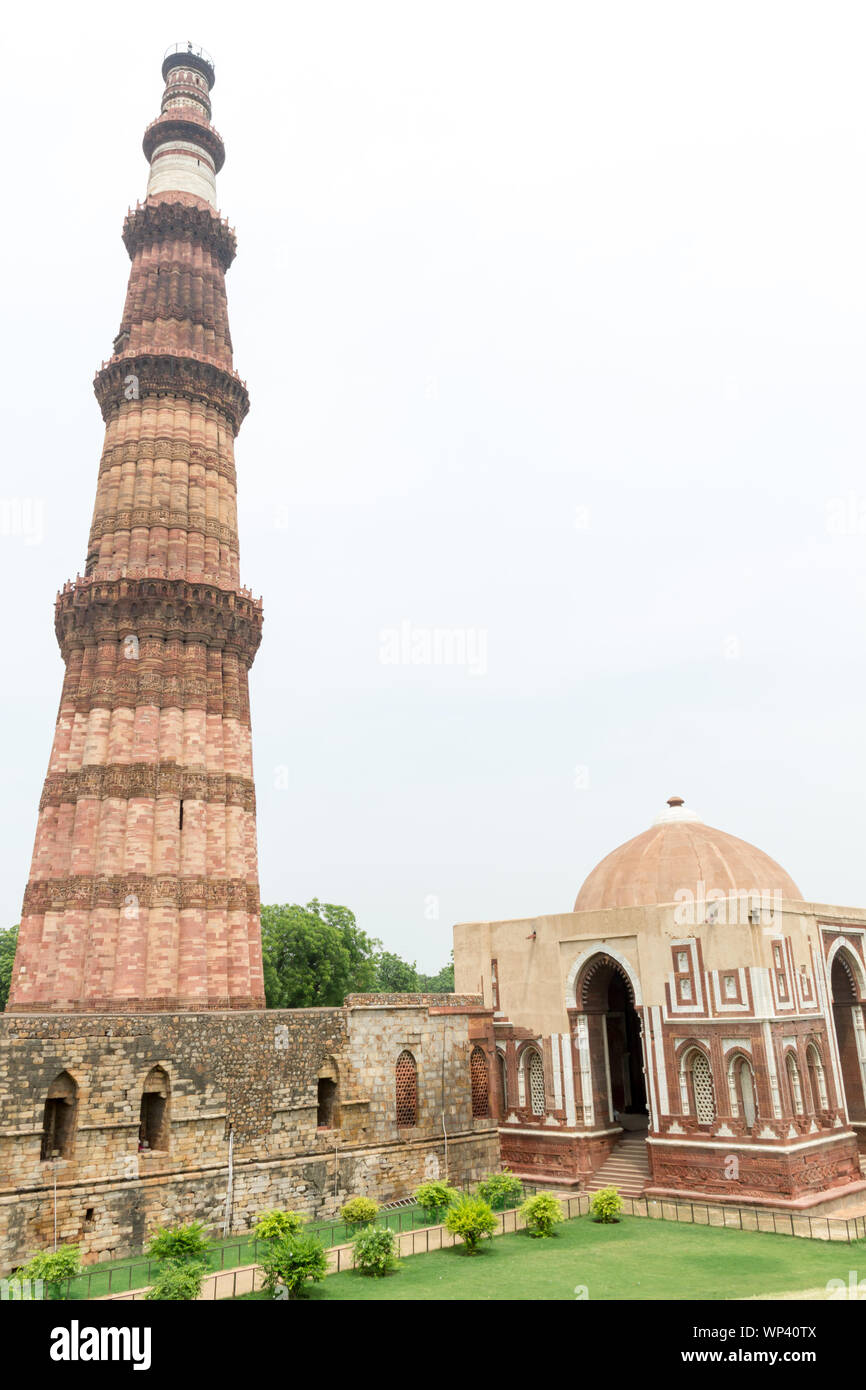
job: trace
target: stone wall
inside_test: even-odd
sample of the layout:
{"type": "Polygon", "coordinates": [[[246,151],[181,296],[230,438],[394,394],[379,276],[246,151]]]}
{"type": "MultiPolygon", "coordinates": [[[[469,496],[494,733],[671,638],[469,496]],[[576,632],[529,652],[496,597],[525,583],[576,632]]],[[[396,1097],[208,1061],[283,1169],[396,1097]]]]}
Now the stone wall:
{"type": "Polygon", "coordinates": [[[0,1273],[53,1240],[55,1167],[57,1180],[58,1239],[81,1243],[86,1261],[138,1252],[154,1225],[196,1217],[221,1226],[225,1215],[229,1130],[233,1137],[232,1230],[246,1230],[263,1208],[281,1205],[329,1216],[350,1196],[365,1192],[383,1202],[406,1196],[420,1180],[446,1172],[446,1127],[448,1176],[452,1182],[469,1181],[499,1165],[499,1140],[494,1119],[473,1119],[469,1067],[471,1045],[492,1028],[490,1012],[452,996],[431,996],[437,1003],[387,1001],[330,1009],[213,1012],[194,1014],[0,1016],[0,1273]],[[70,1139],[57,1162],[41,1158],[46,1098],[63,1072],[68,1075],[59,1091],[75,1095],[70,1139]],[[139,1146],[142,1094],[155,1067],[168,1077],[162,1147],[143,1152],[139,1146]],[[411,1050],[417,1066],[417,1124],[397,1128],[394,1071],[401,1051],[411,1050]],[[333,1128],[319,1128],[317,1094],[320,1074],[338,1080],[333,1128]]]}

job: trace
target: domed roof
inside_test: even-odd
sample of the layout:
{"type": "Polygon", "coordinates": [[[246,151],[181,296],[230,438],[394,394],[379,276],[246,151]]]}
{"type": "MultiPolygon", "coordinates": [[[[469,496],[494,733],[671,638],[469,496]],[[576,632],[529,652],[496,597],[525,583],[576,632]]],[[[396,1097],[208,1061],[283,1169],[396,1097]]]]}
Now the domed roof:
{"type": "Polygon", "coordinates": [[[650,828],[611,852],[592,870],[581,887],[575,903],[574,911],[651,905],[678,901],[676,894],[686,889],[697,895],[700,882],[705,892],[780,893],[783,899],[802,901],[802,894],[790,876],[769,856],[749,843],[707,825],[677,797],[672,797],[650,828]]]}

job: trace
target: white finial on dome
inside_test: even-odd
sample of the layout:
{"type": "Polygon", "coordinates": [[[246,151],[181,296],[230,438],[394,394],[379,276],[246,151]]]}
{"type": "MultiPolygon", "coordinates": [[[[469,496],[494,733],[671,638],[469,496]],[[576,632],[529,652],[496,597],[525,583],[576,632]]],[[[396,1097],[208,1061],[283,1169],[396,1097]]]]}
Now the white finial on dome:
{"type": "Polygon", "coordinates": [[[701,817],[694,811],[685,806],[683,798],[676,796],[668,798],[666,810],[660,813],[652,822],[653,826],[676,822],[687,822],[702,823],[701,817]]]}

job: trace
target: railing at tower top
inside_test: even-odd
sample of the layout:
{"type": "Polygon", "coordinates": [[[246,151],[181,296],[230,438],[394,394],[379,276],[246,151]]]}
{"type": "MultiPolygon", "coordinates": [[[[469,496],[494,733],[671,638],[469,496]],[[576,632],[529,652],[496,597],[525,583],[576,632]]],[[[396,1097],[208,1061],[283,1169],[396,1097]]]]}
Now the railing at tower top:
{"type": "Polygon", "coordinates": [[[167,48],[163,56],[163,61],[170,57],[177,55],[187,55],[196,57],[207,63],[213,69],[215,69],[214,61],[211,55],[202,47],[194,47],[190,41],[185,44],[178,43],[167,48]]]}

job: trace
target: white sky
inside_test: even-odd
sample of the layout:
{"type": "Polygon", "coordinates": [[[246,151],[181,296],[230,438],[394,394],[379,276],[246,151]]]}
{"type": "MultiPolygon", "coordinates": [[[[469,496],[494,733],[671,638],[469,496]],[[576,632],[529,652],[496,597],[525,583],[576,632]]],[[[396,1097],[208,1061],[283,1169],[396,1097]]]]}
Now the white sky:
{"type": "Polygon", "coordinates": [[[863,834],[866,529],[863,404],[866,355],[864,9],[858,4],[469,3],[162,4],[22,7],[4,18],[2,261],[4,498],[42,507],[41,536],[6,523],[0,543],[8,668],[2,691],[6,746],[0,921],[17,922],[63,673],[51,623],[55,589],[84,565],[103,427],[90,384],[119,324],[129,265],[119,234],[125,209],[145,192],[144,126],[159,113],[162,50],[189,37],[215,55],[214,121],[228,145],[218,196],[240,239],[228,286],[236,365],[251,389],[252,409],[237,441],[242,578],[265,602],[265,635],[251,681],[262,899],[346,903],[391,948],[433,970],[448,958],[452,922],[568,910],[587,871],[615,845],[644,829],[672,792],[682,795],[708,822],[756,843],[783,862],[809,898],[866,905],[863,834]],[[483,635],[487,667],[383,664],[380,633],[403,622],[483,635]]]}

